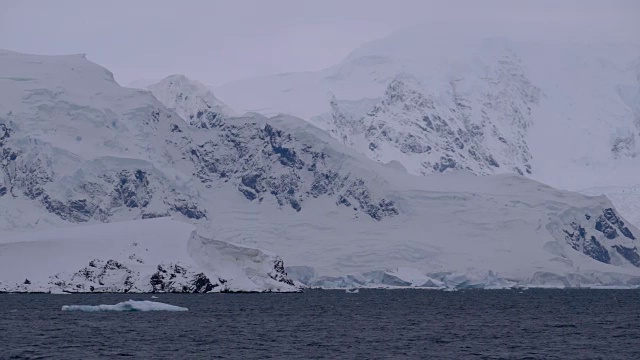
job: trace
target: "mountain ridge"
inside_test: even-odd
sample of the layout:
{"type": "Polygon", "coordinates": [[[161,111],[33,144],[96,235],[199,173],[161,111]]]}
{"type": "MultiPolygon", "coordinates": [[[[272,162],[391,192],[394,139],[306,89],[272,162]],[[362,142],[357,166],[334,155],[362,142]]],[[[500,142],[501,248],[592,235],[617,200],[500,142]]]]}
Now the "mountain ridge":
{"type": "MultiPolygon", "coordinates": [[[[241,260],[221,270],[210,268],[209,281],[219,276],[240,290],[243,279],[257,269],[243,268],[243,261],[251,262],[249,254],[277,252],[282,260],[268,255],[258,268],[259,279],[249,288],[267,290],[271,278],[290,291],[290,279],[306,286],[421,286],[427,283],[436,288],[537,286],[637,286],[640,269],[635,263],[636,247],[638,229],[626,223],[606,198],[585,196],[558,190],[514,174],[480,177],[460,171],[425,177],[409,175],[395,163],[381,164],[340,143],[323,130],[299,118],[283,115],[269,118],[254,113],[244,117],[224,117],[205,128],[187,122],[146,91],[122,88],[107,77],[107,70],[85,60],[15,54],[0,56],[0,92],[11,96],[0,97],[2,185],[7,189],[0,198],[0,226],[11,235],[7,254],[21,254],[22,259],[11,272],[17,274],[28,270],[30,259],[19,232],[82,225],[131,221],[147,230],[146,222],[165,217],[194,225],[200,242],[215,244],[213,254],[227,255],[243,248],[241,260]],[[407,282],[406,275],[422,274],[423,283],[407,282]],[[235,284],[221,273],[228,268],[236,273],[235,284]],[[280,275],[268,276],[277,267],[280,275]]],[[[94,274],[115,266],[111,259],[133,271],[137,261],[119,252],[126,260],[96,257],[101,261],[76,268],[51,271],[39,275],[44,283],[62,271],[66,288],[93,286],[95,276],[73,277],[78,272],[94,274]]],[[[176,274],[178,259],[164,258],[148,262],[176,274]]],[[[185,272],[185,281],[197,281],[198,267],[185,272]]],[[[140,272],[139,280],[149,287],[152,274],[140,272]]],[[[177,240],[170,245],[184,250],[189,240],[177,240]]],[[[124,240],[117,248],[128,249],[132,244],[124,240]]],[[[13,285],[11,291],[29,288],[13,285]]]]}

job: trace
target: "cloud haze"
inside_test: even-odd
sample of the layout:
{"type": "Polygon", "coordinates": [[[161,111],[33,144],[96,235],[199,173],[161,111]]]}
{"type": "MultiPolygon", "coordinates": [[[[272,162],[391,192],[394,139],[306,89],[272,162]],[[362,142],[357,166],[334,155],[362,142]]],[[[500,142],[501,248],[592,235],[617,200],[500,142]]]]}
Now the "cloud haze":
{"type": "Polygon", "coordinates": [[[348,0],[301,1],[293,0],[186,1],[180,2],[159,0],[115,1],[27,1],[6,0],[0,2],[0,47],[16,51],[45,54],[87,53],[88,58],[111,69],[120,83],[125,84],[137,79],[157,79],[173,73],[181,73],[213,85],[241,78],[281,72],[315,70],[330,66],[341,60],[360,44],[411,25],[436,21],[460,23],[460,32],[482,32],[484,24],[503,23],[515,28],[521,23],[539,23],[542,36],[554,37],[553,31],[547,31],[547,25],[553,23],[588,37],[602,37],[613,41],[636,42],[640,29],[637,20],[640,16],[640,1],[500,1],[348,0]]]}

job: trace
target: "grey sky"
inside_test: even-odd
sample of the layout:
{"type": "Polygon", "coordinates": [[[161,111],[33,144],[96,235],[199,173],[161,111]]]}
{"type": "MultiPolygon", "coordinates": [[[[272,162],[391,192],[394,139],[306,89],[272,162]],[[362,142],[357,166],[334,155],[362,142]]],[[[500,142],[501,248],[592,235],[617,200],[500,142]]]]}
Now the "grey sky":
{"type": "Polygon", "coordinates": [[[239,78],[283,72],[321,69],[337,63],[358,45],[405,27],[434,20],[453,19],[472,31],[481,31],[468,25],[480,20],[489,22],[507,19],[511,22],[549,20],[576,27],[579,31],[591,29],[595,36],[604,32],[615,40],[632,41],[640,32],[640,0],[564,1],[557,0],[515,1],[342,0],[240,0],[218,1],[113,0],[107,1],[73,0],[50,1],[18,0],[0,0],[0,48],[40,54],[86,53],[88,58],[112,70],[120,83],[126,85],[132,80],[161,78],[170,74],[181,73],[215,86],[239,78]]]}

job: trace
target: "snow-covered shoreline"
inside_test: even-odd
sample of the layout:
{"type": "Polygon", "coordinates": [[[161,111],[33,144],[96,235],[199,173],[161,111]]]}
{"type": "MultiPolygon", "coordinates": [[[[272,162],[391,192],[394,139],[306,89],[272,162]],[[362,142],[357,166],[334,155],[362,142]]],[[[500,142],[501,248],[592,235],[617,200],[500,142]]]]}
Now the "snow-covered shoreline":
{"type": "Polygon", "coordinates": [[[75,227],[17,234],[0,243],[0,291],[8,292],[127,293],[158,293],[167,292],[190,293],[221,292],[259,292],[264,291],[279,292],[298,291],[284,271],[282,260],[274,254],[258,250],[236,246],[200,236],[196,233],[194,226],[187,223],[174,221],[168,218],[154,219],[75,227]]]}

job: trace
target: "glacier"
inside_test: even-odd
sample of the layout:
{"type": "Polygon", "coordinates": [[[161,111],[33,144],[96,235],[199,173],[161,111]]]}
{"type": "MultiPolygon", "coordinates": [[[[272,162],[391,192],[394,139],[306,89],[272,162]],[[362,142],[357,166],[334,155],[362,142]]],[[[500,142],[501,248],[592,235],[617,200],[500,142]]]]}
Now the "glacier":
{"type": "Polygon", "coordinates": [[[470,170],[460,169],[414,176],[401,161],[377,162],[316,125],[294,116],[251,113],[239,116],[214,109],[214,95],[183,76],[173,76],[144,90],[119,87],[109,71],[79,55],[42,56],[0,51],[0,169],[0,292],[172,292],[297,291],[302,287],[418,287],[439,289],[525,287],[639,287],[640,265],[636,239],[640,231],[626,220],[606,197],[585,195],[557,189],[534,180],[512,173],[477,176],[470,170]]]}

